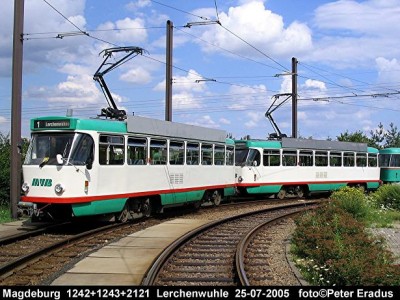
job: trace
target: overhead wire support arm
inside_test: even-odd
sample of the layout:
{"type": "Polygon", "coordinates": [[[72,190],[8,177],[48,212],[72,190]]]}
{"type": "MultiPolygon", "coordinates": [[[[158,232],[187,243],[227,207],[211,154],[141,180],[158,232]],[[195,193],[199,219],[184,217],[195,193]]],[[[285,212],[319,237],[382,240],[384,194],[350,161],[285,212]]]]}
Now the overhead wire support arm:
{"type": "Polygon", "coordinates": [[[105,96],[108,103],[109,107],[102,109],[100,116],[103,116],[120,120],[126,119],[126,114],[125,110],[120,110],[117,106],[109,89],[103,77],[105,75],[119,66],[138,55],[142,55],[145,50],[139,47],[116,47],[114,48],[109,48],[104,50],[99,54],[103,54],[104,59],[100,66],[94,74],[93,79],[98,82],[105,96]],[[113,56],[113,54],[118,52],[126,52],[127,54],[115,62],[111,63],[106,62],[113,56]]]}

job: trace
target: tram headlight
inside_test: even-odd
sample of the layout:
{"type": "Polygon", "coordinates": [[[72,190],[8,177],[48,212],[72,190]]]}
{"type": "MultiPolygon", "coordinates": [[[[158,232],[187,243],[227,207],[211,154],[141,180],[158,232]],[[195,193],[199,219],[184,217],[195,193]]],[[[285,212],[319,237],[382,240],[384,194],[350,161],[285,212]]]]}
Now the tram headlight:
{"type": "Polygon", "coordinates": [[[28,183],[26,182],[25,181],[22,185],[21,190],[22,188],[22,190],[25,194],[28,193],[30,187],[28,183]]]}
{"type": "Polygon", "coordinates": [[[65,191],[65,187],[61,184],[59,183],[55,185],[54,189],[56,193],[56,194],[60,195],[61,194],[65,191]]]}
{"type": "Polygon", "coordinates": [[[243,180],[242,176],[239,176],[238,178],[238,182],[241,183],[243,180]]]}

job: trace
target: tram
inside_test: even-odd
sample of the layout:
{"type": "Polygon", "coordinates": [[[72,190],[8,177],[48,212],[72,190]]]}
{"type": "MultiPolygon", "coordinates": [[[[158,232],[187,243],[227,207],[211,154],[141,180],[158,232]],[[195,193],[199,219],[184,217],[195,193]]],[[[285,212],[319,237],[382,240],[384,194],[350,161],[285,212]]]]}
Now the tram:
{"type": "Polygon", "coordinates": [[[387,148],[379,150],[381,179],[385,183],[400,183],[400,148],[387,148]]]}
{"type": "Polygon", "coordinates": [[[32,139],[23,166],[23,192],[22,201],[34,204],[34,219],[59,219],[97,215],[109,215],[120,221],[149,215],[156,212],[162,212],[164,208],[189,204],[198,207],[206,201],[218,205],[223,197],[229,197],[235,193],[234,141],[226,138],[226,131],[136,116],[128,116],[125,120],[95,119],[86,119],[70,117],[39,117],[31,120],[32,139]]]}
{"type": "Polygon", "coordinates": [[[354,186],[369,190],[377,189],[380,184],[380,169],[378,165],[378,149],[369,147],[365,144],[345,142],[287,138],[283,137],[279,140],[245,140],[235,141],[236,151],[235,157],[237,190],[244,195],[253,195],[260,194],[275,195],[279,200],[291,195],[301,197],[320,192],[330,192],[345,186],[354,186]]]}

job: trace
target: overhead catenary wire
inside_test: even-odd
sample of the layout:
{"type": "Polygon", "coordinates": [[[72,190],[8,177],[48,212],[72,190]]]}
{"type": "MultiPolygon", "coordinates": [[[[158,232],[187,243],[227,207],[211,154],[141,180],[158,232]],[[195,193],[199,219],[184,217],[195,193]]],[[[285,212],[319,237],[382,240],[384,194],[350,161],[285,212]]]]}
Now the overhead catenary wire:
{"type": "MultiPolygon", "coordinates": [[[[216,78],[214,79],[217,79],[213,82],[224,84],[240,86],[244,86],[249,87],[248,85],[242,85],[229,82],[225,82],[221,81],[216,78]]],[[[94,37],[87,34],[84,34],[87,36],[109,44],[117,46],[117,45],[114,44],[104,40],[98,39],[94,37]]],[[[186,69],[175,66],[173,67],[175,68],[185,72],[191,72],[187,70],[186,69]]],[[[310,100],[317,101],[314,99],[319,99],[316,97],[314,98],[308,98],[301,99],[301,98],[298,100],[310,100]]],[[[77,27],[80,33],[81,32],[88,33],[88,30],[84,31],[83,31],[78,27],[77,27]]],[[[200,77],[211,81],[212,80],[215,78],[200,77]]],[[[354,95],[354,97],[366,97],[366,95],[354,95]]],[[[335,85],[339,88],[343,88],[344,86],[339,85],[335,85]]],[[[348,96],[339,96],[342,97],[344,100],[344,98],[348,98],[348,96]]],[[[334,85],[336,84],[332,81],[331,84],[334,85]]],[[[396,95],[394,94],[390,96],[392,96],[396,97],[396,95]]],[[[277,65],[279,65],[284,68],[284,66],[279,64],[277,65]]],[[[332,98],[332,102],[335,99],[337,98],[332,98]]],[[[180,82],[175,82],[175,84],[178,84],[180,82]]],[[[267,54],[266,56],[270,59],[270,58],[267,54]]],[[[218,12],[217,10],[217,6],[216,8],[216,12],[218,12]]],[[[275,62],[275,60],[273,59],[271,60],[275,62]]],[[[114,30],[119,30],[117,29],[111,29],[114,30]]],[[[214,3],[215,3],[216,6],[216,0],[214,3]]],[[[327,98],[325,97],[320,97],[323,98],[327,98]]],[[[219,19],[218,15],[217,18],[219,19]]],[[[46,1],[45,1],[46,3],[48,2],[46,1]]],[[[153,1],[156,2],[158,1],[153,1]]],[[[212,45],[215,46],[217,45],[212,45]]]]}

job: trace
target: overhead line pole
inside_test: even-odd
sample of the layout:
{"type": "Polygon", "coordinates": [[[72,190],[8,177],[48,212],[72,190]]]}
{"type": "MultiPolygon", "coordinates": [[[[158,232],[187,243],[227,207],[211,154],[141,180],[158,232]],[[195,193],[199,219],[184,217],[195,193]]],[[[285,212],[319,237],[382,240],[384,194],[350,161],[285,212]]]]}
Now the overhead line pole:
{"type": "Polygon", "coordinates": [[[297,138],[297,131],[298,133],[297,124],[297,66],[298,60],[294,57],[292,57],[292,138],[297,138]]]}
{"type": "Polygon", "coordinates": [[[14,16],[13,49],[12,78],[12,103],[11,108],[12,112],[11,119],[11,146],[10,185],[10,195],[11,217],[15,220],[18,216],[17,208],[20,197],[21,171],[21,126],[22,88],[23,38],[24,10],[24,0],[14,0],[14,16]]]}
{"type": "Polygon", "coordinates": [[[166,26],[166,85],[165,108],[165,120],[168,121],[172,121],[172,65],[173,53],[172,55],[173,49],[173,25],[172,21],[168,20],[166,26]]]}

